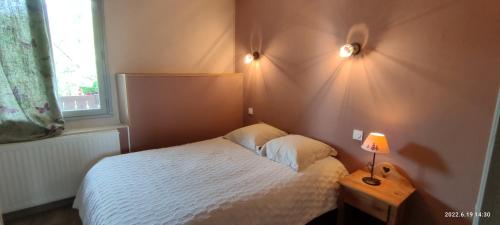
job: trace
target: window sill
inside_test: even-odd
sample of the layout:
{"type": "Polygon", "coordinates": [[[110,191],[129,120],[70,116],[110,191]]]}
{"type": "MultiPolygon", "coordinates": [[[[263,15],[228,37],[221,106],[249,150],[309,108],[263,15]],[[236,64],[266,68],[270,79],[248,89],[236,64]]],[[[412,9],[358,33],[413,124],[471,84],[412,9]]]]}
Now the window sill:
{"type": "Polygon", "coordinates": [[[90,115],[74,116],[64,116],[64,120],[67,121],[74,121],[90,119],[107,118],[115,116],[112,114],[114,113],[105,113],[101,114],[90,115]]]}
{"type": "Polygon", "coordinates": [[[122,124],[118,125],[111,126],[95,127],[89,128],[75,129],[65,130],[62,134],[62,136],[72,135],[79,134],[96,132],[114,130],[124,128],[128,128],[128,125],[122,124]]]}

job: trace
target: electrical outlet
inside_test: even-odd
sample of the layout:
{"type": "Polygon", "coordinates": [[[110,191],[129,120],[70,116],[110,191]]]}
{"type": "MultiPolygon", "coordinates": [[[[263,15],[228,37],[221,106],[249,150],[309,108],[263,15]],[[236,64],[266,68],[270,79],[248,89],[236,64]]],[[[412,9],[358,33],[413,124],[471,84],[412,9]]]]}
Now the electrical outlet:
{"type": "Polygon", "coordinates": [[[355,140],[362,141],[363,139],[363,132],[362,130],[358,130],[354,129],[353,132],[352,138],[355,140]]]}
{"type": "Polygon", "coordinates": [[[253,115],[254,113],[253,107],[249,107],[248,110],[248,115],[253,115]]]}

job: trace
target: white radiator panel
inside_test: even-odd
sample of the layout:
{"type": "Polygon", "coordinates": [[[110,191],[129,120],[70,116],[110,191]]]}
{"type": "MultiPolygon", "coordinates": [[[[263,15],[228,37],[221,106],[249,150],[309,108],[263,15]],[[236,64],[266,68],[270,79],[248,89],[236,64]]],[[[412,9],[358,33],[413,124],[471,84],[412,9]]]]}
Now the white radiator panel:
{"type": "Polygon", "coordinates": [[[119,135],[117,130],[67,135],[38,141],[12,144],[0,145],[0,209],[5,213],[27,208],[67,198],[75,195],[85,173],[99,160],[106,156],[115,155],[120,153],[119,135]]]}

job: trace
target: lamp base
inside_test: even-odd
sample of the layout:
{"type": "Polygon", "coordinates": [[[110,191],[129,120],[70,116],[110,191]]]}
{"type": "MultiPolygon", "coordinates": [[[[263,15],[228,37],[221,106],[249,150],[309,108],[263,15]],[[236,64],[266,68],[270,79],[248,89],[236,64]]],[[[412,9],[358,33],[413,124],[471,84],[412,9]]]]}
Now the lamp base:
{"type": "Polygon", "coordinates": [[[362,180],[364,183],[374,186],[379,186],[381,183],[382,182],[378,179],[370,177],[363,177],[362,180]]]}

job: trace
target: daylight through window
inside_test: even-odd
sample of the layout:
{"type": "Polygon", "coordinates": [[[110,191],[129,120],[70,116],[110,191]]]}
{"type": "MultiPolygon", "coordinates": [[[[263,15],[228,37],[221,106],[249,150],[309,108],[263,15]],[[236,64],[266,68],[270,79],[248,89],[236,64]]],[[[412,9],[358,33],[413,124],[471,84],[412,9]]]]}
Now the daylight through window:
{"type": "Polygon", "coordinates": [[[54,60],[57,84],[57,90],[60,106],[65,116],[72,115],[88,115],[90,111],[101,112],[106,108],[105,96],[101,89],[105,87],[102,83],[103,71],[99,67],[99,62],[105,60],[95,55],[99,52],[98,45],[99,38],[96,39],[96,28],[93,24],[98,24],[93,15],[92,0],[45,0],[47,9],[48,21],[50,32],[52,49],[54,60]]]}

